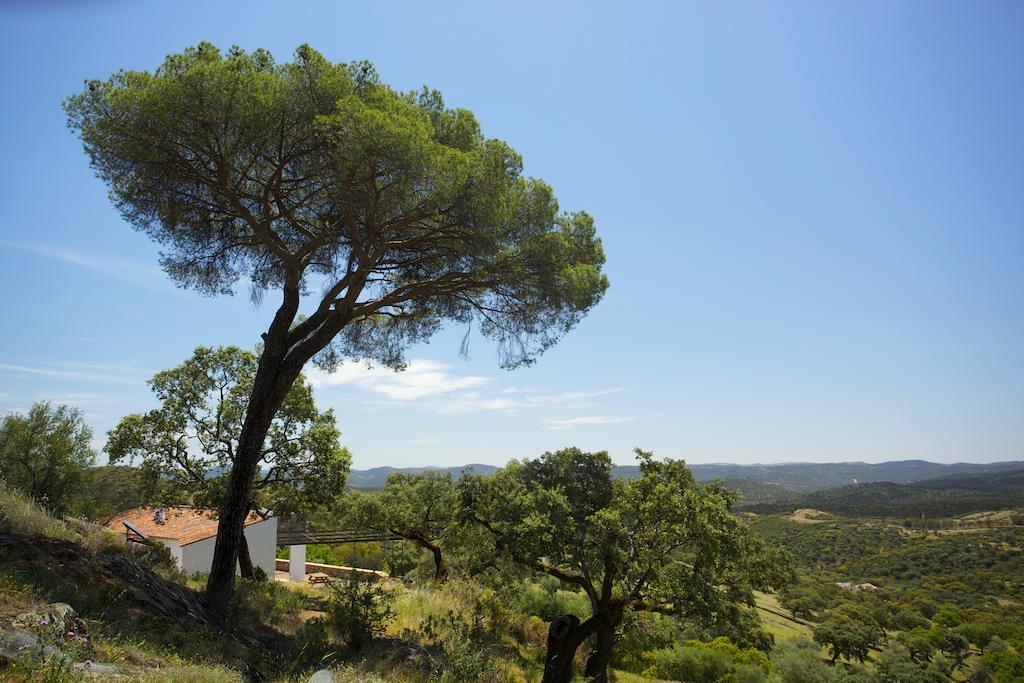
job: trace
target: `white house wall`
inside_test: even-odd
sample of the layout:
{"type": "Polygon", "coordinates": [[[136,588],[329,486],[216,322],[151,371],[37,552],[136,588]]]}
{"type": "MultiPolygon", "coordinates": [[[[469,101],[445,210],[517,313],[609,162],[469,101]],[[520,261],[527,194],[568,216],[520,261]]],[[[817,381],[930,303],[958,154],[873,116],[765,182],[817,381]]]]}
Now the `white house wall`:
{"type": "Polygon", "coordinates": [[[182,569],[186,576],[192,576],[196,574],[208,574],[212,565],[216,537],[211,537],[182,546],[182,569]]]}
{"type": "Polygon", "coordinates": [[[275,516],[245,527],[245,533],[254,566],[260,567],[268,577],[273,578],[276,566],[277,534],[277,527],[278,521],[275,516]]]}
{"type": "MultiPolygon", "coordinates": [[[[275,569],[277,525],[277,519],[273,517],[245,527],[245,534],[254,566],[261,567],[268,577],[273,577],[275,569]]],[[[216,537],[211,537],[181,547],[179,563],[185,575],[208,574],[212,565],[216,537]]]]}

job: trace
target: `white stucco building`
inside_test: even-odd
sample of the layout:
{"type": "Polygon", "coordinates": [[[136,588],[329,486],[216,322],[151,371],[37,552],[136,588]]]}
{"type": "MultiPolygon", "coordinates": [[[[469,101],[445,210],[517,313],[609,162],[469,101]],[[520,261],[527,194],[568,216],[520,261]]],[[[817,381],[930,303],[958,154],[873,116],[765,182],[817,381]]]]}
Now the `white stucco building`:
{"type": "MultiPolygon", "coordinates": [[[[217,528],[216,511],[189,507],[173,507],[163,508],[139,507],[119,513],[110,519],[106,525],[117,533],[126,533],[127,529],[123,522],[127,522],[150,538],[168,547],[172,556],[186,575],[208,574],[212,564],[217,528]]],[[[264,519],[255,513],[250,513],[245,522],[245,535],[254,567],[260,567],[268,577],[274,577],[278,520],[274,516],[264,519]]]]}

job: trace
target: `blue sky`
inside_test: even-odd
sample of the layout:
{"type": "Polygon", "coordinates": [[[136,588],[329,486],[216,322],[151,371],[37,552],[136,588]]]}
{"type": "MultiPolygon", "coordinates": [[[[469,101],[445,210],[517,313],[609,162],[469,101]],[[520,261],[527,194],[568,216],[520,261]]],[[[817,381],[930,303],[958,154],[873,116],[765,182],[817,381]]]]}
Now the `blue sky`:
{"type": "Polygon", "coordinates": [[[454,329],[410,350],[411,368],[404,376],[347,365],[337,376],[314,373],[320,403],[333,406],[357,467],[505,461],[568,445],[609,450],[618,462],[629,463],[634,445],[693,462],[744,462],[923,459],[948,462],[1024,459],[1024,4],[1013,2],[586,3],[582,2],[453,3],[53,2],[0,4],[2,71],[0,222],[0,412],[19,410],[44,397],[84,409],[101,445],[105,433],[122,415],[154,405],[143,380],[179,362],[198,344],[255,345],[271,314],[240,295],[211,299],[174,288],[157,268],[156,247],[120,219],[63,119],[59,104],[87,78],[105,78],[118,68],[153,69],[165,55],[201,41],[268,49],[283,61],[304,41],[338,61],[369,58],[396,88],[438,87],[451,105],[473,109],[489,136],[506,139],[524,155],[527,173],[551,182],[564,209],[592,212],[605,242],[612,287],[604,300],[578,328],[528,370],[501,371],[493,347],[476,338],[468,361],[457,356],[462,330],[454,329]]]}

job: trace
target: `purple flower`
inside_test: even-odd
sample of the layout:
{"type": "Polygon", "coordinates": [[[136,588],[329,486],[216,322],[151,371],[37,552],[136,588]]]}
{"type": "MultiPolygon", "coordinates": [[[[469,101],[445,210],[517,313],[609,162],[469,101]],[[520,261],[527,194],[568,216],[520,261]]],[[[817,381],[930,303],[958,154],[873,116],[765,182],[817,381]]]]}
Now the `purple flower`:
{"type": "Polygon", "coordinates": [[[82,663],[75,663],[74,666],[75,669],[82,669],[85,665],[82,663]]]}

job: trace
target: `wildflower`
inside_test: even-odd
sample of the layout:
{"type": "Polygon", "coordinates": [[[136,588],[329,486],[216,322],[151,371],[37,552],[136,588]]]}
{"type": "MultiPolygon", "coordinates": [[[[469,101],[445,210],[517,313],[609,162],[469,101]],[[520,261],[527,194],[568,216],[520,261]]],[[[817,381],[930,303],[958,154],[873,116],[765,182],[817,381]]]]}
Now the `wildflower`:
{"type": "Polygon", "coordinates": [[[77,670],[84,668],[85,664],[80,662],[74,664],[74,668],[77,670]]]}

